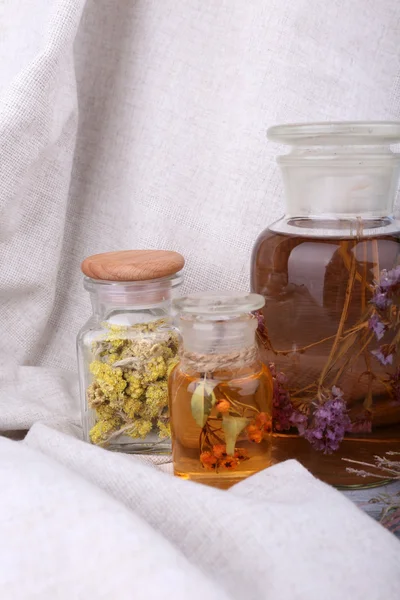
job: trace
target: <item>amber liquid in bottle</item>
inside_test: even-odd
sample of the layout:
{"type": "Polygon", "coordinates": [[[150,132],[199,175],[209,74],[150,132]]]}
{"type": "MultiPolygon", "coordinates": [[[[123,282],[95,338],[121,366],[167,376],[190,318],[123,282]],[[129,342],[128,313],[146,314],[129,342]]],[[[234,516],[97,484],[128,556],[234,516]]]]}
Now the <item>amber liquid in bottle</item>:
{"type": "Polygon", "coordinates": [[[185,374],[178,365],[172,372],[169,379],[169,391],[174,472],[177,476],[224,489],[271,465],[271,435],[272,381],[270,372],[260,361],[253,364],[236,370],[216,371],[206,379],[215,396],[215,403],[203,428],[194,419],[192,409],[192,397],[197,387],[204,379],[204,373],[185,374]],[[234,444],[234,453],[227,454],[229,443],[224,428],[226,417],[240,430],[234,444]],[[223,413],[218,408],[222,407],[223,413]]]}
{"type": "MultiPolygon", "coordinates": [[[[400,403],[394,396],[390,381],[399,367],[399,356],[394,352],[391,364],[382,365],[372,352],[385,344],[392,344],[396,335],[395,327],[387,328],[379,342],[369,324],[373,309],[372,298],[383,269],[394,269],[399,263],[399,238],[395,236],[339,239],[295,236],[266,231],[259,238],[254,249],[252,267],[252,290],[263,295],[267,301],[263,311],[268,339],[262,339],[260,346],[263,360],[275,363],[277,370],[285,373],[293,405],[306,413],[322,389],[328,390],[337,385],[342,390],[354,431],[347,433],[338,450],[331,454],[324,454],[315,450],[306,439],[299,436],[294,427],[281,432],[274,424],[274,443],[273,460],[278,461],[295,457],[318,477],[337,486],[356,486],[380,482],[373,478],[363,479],[346,471],[346,467],[356,466],[343,462],[343,457],[370,463],[375,455],[383,456],[386,451],[400,451],[400,403]]],[[[391,319],[398,308],[394,299],[391,319]]]]}

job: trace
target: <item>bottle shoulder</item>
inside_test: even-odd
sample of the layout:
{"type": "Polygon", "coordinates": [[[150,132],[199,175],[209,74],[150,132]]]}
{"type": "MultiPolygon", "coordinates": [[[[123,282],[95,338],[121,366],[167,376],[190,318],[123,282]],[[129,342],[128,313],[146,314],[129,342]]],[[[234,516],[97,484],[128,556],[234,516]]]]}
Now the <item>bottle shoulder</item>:
{"type": "Polygon", "coordinates": [[[195,372],[193,371],[187,372],[180,361],[176,364],[170,374],[170,381],[176,381],[183,377],[192,380],[205,381],[212,385],[212,382],[221,383],[240,380],[243,378],[248,378],[257,379],[261,378],[272,381],[272,377],[268,366],[258,357],[255,361],[250,364],[243,366],[233,370],[232,368],[215,370],[212,374],[206,375],[199,371],[195,372]]]}
{"type": "Polygon", "coordinates": [[[390,216],[363,218],[355,216],[343,218],[339,215],[334,215],[302,216],[298,217],[285,215],[280,219],[271,224],[261,235],[265,239],[278,235],[290,237],[337,239],[361,239],[376,238],[390,236],[394,238],[400,238],[400,222],[397,218],[390,216]]]}
{"type": "Polygon", "coordinates": [[[336,243],[347,240],[352,242],[374,240],[386,240],[396,244],[400,243],[400,221],[393,219],[376,219],[372,222],[363,220],[357,223],[332,219],[324,220],[311,218],[291,218],[286,216],[272,224],[261,232],[255,242],[253,247],[252,260],[253,264],[258,260],[260,256],[285,243],[292,245],[311,241],[336,243]]]}

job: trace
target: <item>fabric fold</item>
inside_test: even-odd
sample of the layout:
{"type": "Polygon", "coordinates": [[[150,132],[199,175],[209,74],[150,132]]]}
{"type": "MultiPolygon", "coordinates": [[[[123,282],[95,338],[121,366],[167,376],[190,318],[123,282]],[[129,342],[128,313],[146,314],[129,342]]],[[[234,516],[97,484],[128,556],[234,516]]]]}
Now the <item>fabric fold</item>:
{"type": "Polygon", "coordinates": [[[368,599],[371,589],[378,590],[384,598],[395,598],[400,584],[400,544],[394,537],[356,507],[339,492],[317,480],[295,461],[289,461],[266,470],[240,483],[227,492],[171,477],[146,464],[143,457],[121,455],[92,446],[42,425],[34,425],[23,443],[50,457],[118,500],[166,538],[190,560],[235,599],[279,598],[283,600],[301,598],[318,599],[322,593],[327,600],[349,596],[355,599],[368,599]]]}
{"type": "Polygon", "coordinates": [[[59,463],[24,444],[0,438],[0,464],[1,504],[0,527],[3,542],[0,551],[0,594],[3,599],[24,600],[31,598],[51,598],[55,600],[65,600],[91,598],[141,598],[158,599],[161,592],[165,597],[186,600],[189,596],[196,599],[228,600],[228,596],[166,539],[120,502],[59,463]]]}

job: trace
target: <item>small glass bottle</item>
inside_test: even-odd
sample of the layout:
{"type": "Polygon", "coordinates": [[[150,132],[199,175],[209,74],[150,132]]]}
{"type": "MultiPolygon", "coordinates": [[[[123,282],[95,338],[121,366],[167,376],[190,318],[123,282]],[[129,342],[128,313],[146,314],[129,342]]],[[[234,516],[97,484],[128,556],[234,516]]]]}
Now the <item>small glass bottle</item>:
{"type": "Polygon", "coordinates": [[[379,483],[376,470],[367,466],[387,452],[400,451],[400,223],[392,215],[400,167],[400,155],[392,152],[390,145],[400,142],[400,123],[380,122],[353,123],[313,123],[272,127],[268,132],[269,139],[292,146],[290,153],[279,157],[286,195],[287,214],[261,233],[254,247],[252,262],[252,290],[263,295],[266,301],[260,324],[259,335],[264,361],[274,363],[276,370],[273,423],[275,461],[295,457],[318,477],[329,483],[343,487],[379,483]],[[354,472],[358,461],[365,464],[360,468],[370,472],[372,476],[362,478],[354,472]]]}
{"type": "Polygon", "coordinates": [[[116,450],[132,453],[140,452],[167,453],[171,451],[170,438],[167,383],[168,373],[177,362],[179,335],[172,323],[170,312],[172,288],[178,286],[183,279],[179,272],[184,266],[184,258],[176,252],[152,250],[134,250],[93,255],[83,261],[82,270],[85,275],[84,287],[90,293],[93,309],[93,314],[78,334],[77,345],[83,427],[85,440],[94,444],[116,450]]]}
{"type": "Polygon", "coordinates": [[[256,294],[205,293],[192,295],[173,302],[179,316],[182,344],[179,363],[173,370],[169,379],[169,390],[174,472],[178,476],[217,487],[226,488],[254,473],[270,466],[271,443],[272,378],[268,369],[260,360],[255,339],[257,320],[251,313],[264,305],[263,297],[256,294]]]}

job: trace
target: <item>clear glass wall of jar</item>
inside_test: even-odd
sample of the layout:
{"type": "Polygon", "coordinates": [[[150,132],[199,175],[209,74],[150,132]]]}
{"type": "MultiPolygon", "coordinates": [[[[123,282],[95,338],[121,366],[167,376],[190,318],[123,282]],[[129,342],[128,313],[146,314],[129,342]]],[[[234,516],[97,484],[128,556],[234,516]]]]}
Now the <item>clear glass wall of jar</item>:
{"type": "Polygon", "coordinates": [[[127,251],[102,254],[87,258],[81,266],[85,274],[84,287],[90,294],[93,309],[93,313],[78,335],[77,346],[81,396],[82,418],[85,441],[114,450],[132,453],[167,453],[171,452],[169,420],[167,380],[169,371],[176,365],[179,335],[172,323],[170,311],[172,290],[181,283],[182,277],[179,272],[185,263],[183,257],[175,252],[159,251],[127,251]]]}
{"type": "Polygon", "coordinates": [[[189,296],[173,302],[179,317],[182,345],[179,364],[173,369],[169,379],[169,390],[174,469],[175,475],[217,487],[225,488],[271,465],[271,441],[272,379],[269,370],[260,360],[255,339],[257,320],[250,312],[263,307],[264,299],[257,294],[241,294],[206,293],[189,296]]]}
{"type": "Polygon", "coordinates": [[[291,151],[278,159],[282,171],[287,203],[287,214],[263,232],[255,244],[252,261],[252,290],[263,295],[266,301],[260,321],[259,336],[264,360],[274,363],[275,375],[274,414],[274,461],[295,457],[318,477],[336,486],[354,486],[375,484],[381,480],[373,476],[362,478],[350,470],[359,468],[376,474],[378,470],[347,462],[342,459],[374,464],[374,456],[400,449],[400,223],[392,216],[400,164],[399,156],[391,151],[390,145],[400,141],[400,123],[354,123],[283,124],[268,131],[269,139],[292,146],[291,151]]]}

